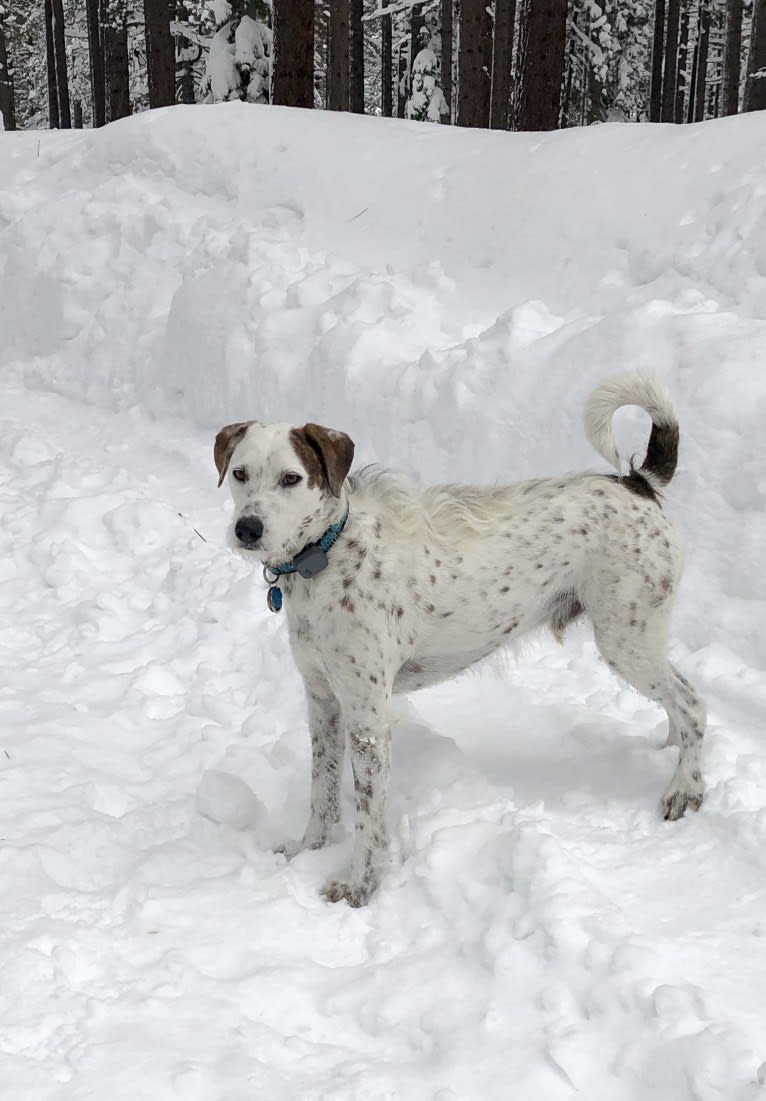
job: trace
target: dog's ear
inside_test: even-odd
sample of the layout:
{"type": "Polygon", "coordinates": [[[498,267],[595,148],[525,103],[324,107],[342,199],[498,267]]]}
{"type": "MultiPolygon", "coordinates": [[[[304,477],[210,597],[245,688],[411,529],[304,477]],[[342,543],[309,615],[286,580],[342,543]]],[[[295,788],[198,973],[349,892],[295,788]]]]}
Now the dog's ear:
{"type": "Polygon", "coordinates": [[[218,488],[222,485],[234,449],[241,440],[249,426],[255,422],[250,421],[231,424],[224,427],[217,433],[214,446],[214,461],[219,474],[218,488]]]}
{"type": "Polygon", "coordinates": [[[293,445],[309,476],[309,480],[322,485],[336,497],[340,496],[343,483],[350,469],[354,454],[354,442],[344,433],[312,423],[308,423],[301,428],[292,429],[290,434],[293,445]]]}

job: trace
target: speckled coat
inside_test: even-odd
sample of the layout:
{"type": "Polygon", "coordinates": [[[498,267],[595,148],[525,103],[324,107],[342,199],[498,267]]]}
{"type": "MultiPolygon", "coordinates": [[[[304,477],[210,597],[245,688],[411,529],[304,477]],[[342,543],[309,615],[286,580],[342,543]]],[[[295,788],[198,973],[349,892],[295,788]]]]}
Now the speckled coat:
{"type": "Polygon", "coordinates": [[[324,845],[340,810],[339,790],[346,744],[351,755],[356,797],[355,843],[348,870],[323,888],[326,899],[364,905],[380,879],[387,847],[386,800],[389,782],[393,695],[444,681],[524,634],[548,624],[560,639],[568,622],[584,613],[591,621],[598,647],[612,669],[668,712],[670,740],[680,748],[679,765],[661,804],[665,818],[676,818],[703,801],[699,756],[705,721],[704,704],[667,659],[669,616],[681,569],[682,543],[661,510],[657,492],[671,479],[676,465],[678,426],[667,391],[655,379],[631,374],[605,383],[590,397],[586,410],[586,433],[598,452],[617,466],[618,460],[610,422],[616,408],[635,403],[648,411],[654,424],[645,461],[624,478],[591,474],[526,482],[499,488],[440,486],[422,489],[387,474],[365,473],[348,477],[354,446],[345,434],[310,424],[301,428],[245,422],[223,428],[216,439],[216,461],[222,481],[227,473],[236,505],[231,545],[272,565],[286,561],[348,513],[345,528],[328,555],[328,567],[308,581],[296,575],[280,579],[292,650],[306,687],[313,757],[310,817],[301,841],[284,847],[287,854],[324,845]]]}

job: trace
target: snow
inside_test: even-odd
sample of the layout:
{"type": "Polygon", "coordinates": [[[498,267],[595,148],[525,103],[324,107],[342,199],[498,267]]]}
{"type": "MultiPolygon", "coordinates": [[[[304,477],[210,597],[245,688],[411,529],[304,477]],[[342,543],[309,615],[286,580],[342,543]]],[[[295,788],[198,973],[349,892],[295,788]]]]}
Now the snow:
{"type": "Polygon", "coordinates": [[[217,102],[240,98],[241,75],[236,63],[235,51],[230,24],[226,23],[217,30],[211,40],[206,63],[205,79],[210,100],[217,102]]]}
{"type": "Polygon", "coordinates": [[[254,103],[267,103],[269,96],[269,82],[273,37],[271,29],[260,21],[244,15],[232,22],[229,18],[231,14],[229,4],[224,2],[220,10],[222,20],[211,40],[206,60],[204,84],[206,92],[205,103],[242,99],[254,103]]]}
{"type": "MultiPolygon", "coordinates": [[[[237,104],[152,111],[95,132],[5,134],[0,145],[0,502],[0,669],[3,928],[0,932],[0,1095],[19,1101],[82,1101],[91,1098],[208,1101],[467,1101],[586,1096],[601,1101],[755,1101],[764,1088],[766,692],[766,475],[766,116],[757,113],[692,127],[604,126],[549,135],[485,133],[237,104]],[[212,432],[229,419],[316,420],[351,432],[360,462],[383,461],[421,479],[508,480],[598,465],[583,436],[582,407],[593,385],[608,375],[641,366],[667,382],[681,418],[682,460],[665,505],[688,539],[688,562],[670,644],[674,660],[705,694],[711,716],[703,764],[709,792],[701,813],[674,825],[660,821],[656,805],[675,765],[658,710],[610,677],[585,626],[572,628],[563,647],[541,637],[507,660],[405,702],[395,737],[391,868],[372,904],[362,912],[323,903],[317,889],[341,863],[349,841],[349,810],[329,849],[286,860],[272,850],[304,827],[310,763],[303,704],[281,617],[268,614],[261,577],[224,547],[228,506],[212,465],[212,432]]],[[[646,445],[646,419],[636,411],[621,414],[618,434],[625,458],[646,445]]]]}
{"type": "Polygon", "coordinates": [[[411,94],[407,103],[406,118],[440,123],[442,116],[449,116],[450,111],[440,87],[437,82],[439,69],[436,53],[428,46],[420,50],[416,56],[413,66],[413,74],[411,94]]]}

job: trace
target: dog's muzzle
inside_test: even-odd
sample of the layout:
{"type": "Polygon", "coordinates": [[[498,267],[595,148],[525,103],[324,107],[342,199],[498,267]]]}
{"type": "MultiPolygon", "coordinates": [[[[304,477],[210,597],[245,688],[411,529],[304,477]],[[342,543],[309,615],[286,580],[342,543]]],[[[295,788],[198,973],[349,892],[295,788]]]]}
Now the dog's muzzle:
{"type": "Polygon", "coordinates": [[[258,545],[262,537],[264,529],[263,522],[257,517],[244,517],[237,521],[234,529],[236,537],[243,546],[248,549],[255,549],[258,545]]]}

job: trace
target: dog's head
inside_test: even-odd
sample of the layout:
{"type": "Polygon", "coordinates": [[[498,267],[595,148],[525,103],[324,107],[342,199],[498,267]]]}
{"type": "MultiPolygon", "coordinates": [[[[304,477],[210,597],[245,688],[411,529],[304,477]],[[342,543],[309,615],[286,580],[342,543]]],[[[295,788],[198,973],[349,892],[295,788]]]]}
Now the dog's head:
{"type": "Polygon", "coordinates": [[[332,523],[337,521],[344,482],[353,460],[354,444],[346,434],[311,423],[298,428],[283,424],[264,425],[256,421],[234,423],[221,429],[216,436],[214,454],[220,486],[227,477],[235,506],[235,513],[230,535],[231,544],[238,550],[254,553],[264,563],[276,564],[290,559],[307,544],[317,541],[332,523]]]}

